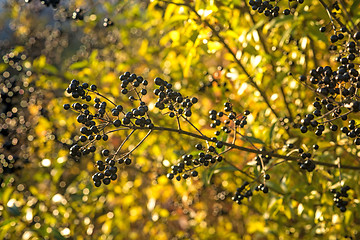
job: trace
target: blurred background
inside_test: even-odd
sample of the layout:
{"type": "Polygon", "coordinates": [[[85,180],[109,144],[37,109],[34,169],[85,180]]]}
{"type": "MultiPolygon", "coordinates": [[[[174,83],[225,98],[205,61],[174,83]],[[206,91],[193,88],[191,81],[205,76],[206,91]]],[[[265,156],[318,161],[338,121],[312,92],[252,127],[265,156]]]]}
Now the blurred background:
{"type": "MultiPolygon", "coordinates": [[[[359,165],[358,149],[346,139],[331,133],[318,137],[313,134],[302,135],[296,127],[301,117],[312,111],[315,94],[297,81],[298,77],[321,65],[337,66],[333,63],[334,53],[328,50],[329,42],[327,34],[333,31],[325,9],[316,1],[279,1],[280,9],[290,8],[292,14],[269,18],[251,9],[247,1],[178,1],[133,1],[31,0],[1,0],[0,5],[0,150],[0,239],[343,239],[347,234],[359,239],[360,209],[357,198],[359,191],[359,174],[352,170],[342,170],[342,180],[350,186],[348,211],[341,213],[334,205],[330,188],[339,187],[339,171],[335,168],[320,166],[312,174],[301,171],[295,162],[284,162],[270,169],[271,180],[266,183],[273,189],[269,194],[257,193],[249,200],[238,206],[230,197],[242,183],[260,174],[252,153],[231,151],[224,156],[228,161],[199,169],[199,177],[179,181],[166,179],[171,166],[178,163],[182,155],[199,153],[194,146],[202,141],[166,131],[153,133],[132,155],[132,165],[119,167],[118,179],[109,185],[96,188],[91,178],[96,171],[95,162],[103,158],[98,152],[78,159],[69,157],[69,148],[79,140],[81,124],[76,121],[76,113],[64,110],[62,105],[75,102],[65,90],[72,79],[97,85],[99,92],[125,107],[132,108],[132,103],[121,95],[119,76],[126,71],[140,75],[149,80],[148,93],[154,90],[153,78],[160,77],[170,83],[185,96],[196,96],[200,102],[193,107],[191,122],[207,136],[213,137],[215,129],[209,127],[208,112],[213,109],[221,111],[225,102],[230,101],[238,113],[249,110],[248,125],[242,131],[247,138],[238,138],[235,144],[250,148],[265,148],[285,154],[290,151],[283,146],[292,142],[310,152],[313,144],[320,145],[320,152],[315,153],[317,161],[327,161],[342,155],[342,164],[359,165]],[[326,34],[319,31],[320,26],[327,26],[326,34]]],[[[177,128],[177,122],[153,106],[157,98],[149,93],[147,100],[153,122],[159,126],[177,128]]],[[[98,149],[115,150],[130,132],[119,132],[111,135],[108,142],[99,143],[98,149]]],[[[359,23],[359,1],[350,1],[346,6],[354,22],[359,23]]],[[[129,150],[137,144],[146,133],[139,131],[130,138],[124,150],[129,150]]],[[[182,122],[183,130],[195,131],[190,125],[182,122]]],[[[220,136],[223,141],[230,140],[223,132],[220,136]]],[[[281,160],[273,160],[273,165],[281,160]]]]}

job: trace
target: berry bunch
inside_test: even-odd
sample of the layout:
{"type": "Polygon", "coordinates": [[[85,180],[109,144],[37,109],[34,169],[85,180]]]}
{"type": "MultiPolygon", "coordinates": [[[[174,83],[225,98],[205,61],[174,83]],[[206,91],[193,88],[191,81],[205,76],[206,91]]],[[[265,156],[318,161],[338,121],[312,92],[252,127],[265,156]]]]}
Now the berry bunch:
{"type": "MultiPolygon", "coordinates": [[[[249,184],[249,182],[245,181],[236,191],[233,197],[232,196],[232,200],[241,205],[243,199],[249,199],[252,195],[253,197],[253,192],[250,187],[249,184]]],[[[270,175],[268,174],[264,174],[264,183],[262,183],[258,185],[253,189],[256,191],[261,191],[266,194],[270,191],[269,190],[268,186],[266,186],[265,181],[270,179],[270,175]]]]}
{"type": "Polygon", "coordinates": [[[259,151],[261,152],[265,152],[263,153],[258,155],[253,159],[256,161],[256,165],[261,167],[259,168],[261,169],[267,165],[270,161],[273,158],[270,155],[265,153],[266,151],[266,149],[264,148],[260,148],[259,151]]]}
{"type": "Polygon", "coordinates": [[[83,20],[84,18],[83,14],[82,13],[82,9],[78,8],[72,13],[72,19],[77,20],[83,20]]]}
{"type": "Polygon", "coordinates": [[[237,189],[233,197],[232,198],[233,201],[240,205],[242,204],[242,200],[246,198],[249,199],[253,194],[252,190],[248,187],[249,183],[250,182],[245,181],[241,186],[242,187],[237,188],[237,189]]]}
{"type": "MultiPolygon", "coordinates": [[[[243,112],[245,113],[241,114],[237,114],[233,109],[233,105],[229,102],[225,102],[227,103],[224,103],[224,112],[220,111],[218,112],[215,110],[210,110],[209,113],[209,118],[213,121],[210,125],[211,128],[215,128],[221,126],[221,130],[226,133],[231,133],[232,130],[236,131],[239,128],[244,128],[244,127],[247,123],[247,116],[251,113],[247,110],[243,112]]],[[[219,135],[220,133],[221,132],[217,131],[216,130],[215,135],[219,135]]]]}
{"type": "MultiPolygon", "coordinates": [[[[249,2],[248,2],[252,9],[258,11],[258,13],[264,13],[264,15],[271,18],[278,17],[279,15],[280,8],[281,7],[277,6],[280,1],[270,0],[271,1],[253,0],[249,0],[249,2]],[[275,7],[274,5],[270,3],[275,1],[275,7]]],[[[298,4],[302,4],[305,0],[298,0],[294,2],[296,3],[291,5],[292,0],[288,0],[288,6],[292,5],[291,6],[289,10],[289,8],[284,9],[283,13],[284,15],[288,15],[291,13],[291,9],[296,9],[298,4]]]]}
{"type": "MultiPolygon", "coordinates": [[[[44,6],[48,7],[52,6],[54,8],[58,8],[56,7],[60,4],[60,0],[40,0],[41,4],[46,5],[44,6]]],[[[33,0],[24,0],[26,4],[27,3],[29,3],[33,0]]]]}
{"type": "MultiPolygon", "coordinates": [[[[223,157],[217,153],[214,146],[210,146],[207,148],[203,147],[200,143],[195,145],[195,148],[202,151],[198,153],[197,158],[190,154],[184,155],[183,154],[182,158],[177,165],[174,165],[171,167],[172,171],[166,175],[169,179],[173,179],[175,177],[176,180],[180,181],[182,178],[185,179],[189,178],[190,176],[194,177],[198,176],[197,168],[201,166],[208,166],[217,162],[223,161],[223,157]]],[[[216,141],[216,147],[221,148],[223,144],[221,141],[216,141]]]]}
{"type": "Polygon", "coordinates": [[[338,191],[335,189],[331,189],[331,191],[330,192],[334,194],[334,198],[333,198],[335,206],[339,208],[341,212],[345,212],[346,211],[346,207],[348,204],[348,200],[344,200],[347,198],[348,198],[348,193],[346,192],[350,190],[350,187],[346,185],[346,186],[341,187],[340,191],[338,191]]]}
{"type": "Polygon", "coordinates": [[[135,89],[141,85],[147,86],[147,81],[140,76],[126,72],[125,74],[120,76],[122,90],[122,94],[126,95],[130,95],[129,99],[134,102],[139,100],[139,107],[131,109],[130,111],[124,111],[123,105],[117,105],[113,102],[100,94],[97,90],[97,86],[86,83],[80,84],[78,80],[72,80],[67,89],[65,90],[75,99],[80,98],[88,102],[90,102],[92,98],[90,94],[93,93],[98,96],[93,99],[94,103],[93,107],[96,112],[90,112],[90,106],[86,103],[82,103],[76,102],[71,105],[67,103],[63,106],[65,110],[72,109],[79,113],[77,120],[80,123],[84,125],[80,130],[81,136],[80,136],[77,144],[73,145],[70,149],[70,155],[74,157],[80,157],[96,151],[95,142],[100,140],[107,141],[109,138],[105,128],[113,126],[117,128],[121,126],[130,126],[128,125],[143,127],[147,126],[150,129],[154,127],[150,119],[147,114],[148,108],[145,103],[141,99],[142,96],[146,95],[146,90],[144,87],[140,92],[135,89]],[[108,104],[112,104],[113,106],[109,112],[108,110],[108,104]],[[89,142],[81,147],[78,143],[84,143],[89,142]],[[132,89],[127,89],[131,82],[132,89]],[[137,96],[139,98],[134,98],[133,91],[137,96]],[[96,120],[99,122],[97,125],[96,120]]]}
{"type": "Polygon", "coordinates": [[[109,27],[114,25],[114,23],[109,19],[111,18],[104,18],[103,26],[105,27],[109,27]]]}
{"type": "MultiPolygon", "coordinates": [[[[76,102],[72,104],[64,104],[64,110],[72,109],[78,113],[77,122],[83,125],[80,129],[81,135],[76,139],[76,143],[70,147],[70,154],[75,160],[79,160],[81,156],[96,152],[96,142],[101,140],[106,142],[109,138],[108,134],[118,130],[106,130],[111,127],[136,130],[138,128],[146,128],[150,130],[155,127],[148,113],[149,108],[143,100],[143,97],[148,93],[146,87],[149,82],[142,77],[126,72],[119,77],[121,84],[121,94],[127,96],[132,105],[138,101],[138,106],[126,112],[122,105],[117,105],[112,101],[101,94],[95,85],[90,85],[87,83],[81,83],[77,80],[72,80],[65,91],[75,99],[83,99],[85,103],[76,102]],[[92,98],[91,94],[95,94],[96,98],[92,98]],[[93,100],[93,106],[88,104],[93,100]]],[[[196,97],[191,98],[182,96],[182,94],[172,89],[172,85],[160,78],[154,78],[154,84],[160,87],[154,90],[155,95],[159,97],[154,106],[162,110],[166,108],[171,111],[167,113],[170,117],[181,117],[188,121],[188,119],[191,115],[191,107],[199,101],[196,97]]],[[[129,165],[132,161],[129,155],[132,151],[119,157],[118,154],[122,145],[113,154],[107,149],[102,150],[102,156],[106,158],[105,161],[98,161],[96,165],[99,171],[94,174],[93,178],[95,186],[100,186],[102,181],[105,185],[110,184],[110,180],[117,180],[115,163],[129,165]]],[[[202,147],[199,143],[196,148],[205,150],[200,153],[198,159],[192,159],[193,155],[186,155],[182,158],[182,162],[173,168],[173,172],[167,177],[172,178],[177,174],[185,172],[182,177],[187,179],[190,175],[196,177],[199,173],[194,169],[201,165],[208,165],[217,161],[220,162],[223,158],[215,153],[215,146],[209,146],[208,150],[202,147]]],[[[223,146],[221,141],[214,140],[218,149],[223,146]]]]}
{"type": "Polygon", "coordinates": [[[158,98],[157,102],[155,103],[155,107],[161,110],[165,109],[169,109],[168,116],[172,118],[176,116],[177,118],[182,117],[190,117],[192,114],[191,107],[198,102],[198,99],[195,97],[190,98],[182,96],[181,93],[174,90],[172,84],[169,83],[160,78],[155,78],[154,83],[160,87],[156,89],[155,88],[154,93],[158,98]]]}
{"type": "MultiPolygon", "coordinates": [[[[301,121],[300,132],[305,133],[309,130],[313,130],[317,136],[321,136],[325,130],[326,125],[332,131],[336,131],[340,128],[335,122],[338,118],[344,121],[348,119],[351,113],[355,113],[360,111],[360,102],[357,97],[357,90],[360,86],[360,79],[359,72],[354,61],[359,53],[359,46],[353,41],[347,41],[338,44],[344,49],[339,50],[339,54],[335,60],[341,64],[335,71],[330,66],[320,67],[311,70],[309,80],[310,84],[316,87],[315,91],[318,95],[313,103],[314,110],[312,114],[308,114],[301,121]]],[[[350,130],[344,126],[341,131],[351,138],[355,138],[354,143],[360,145],[360,128],[358,128],[354,120],[350,120],[349,125],[350,130]]],[[[339,41],[339,35],[331,35],[331,41],[335,42],[339,41]]],[[[302,82],[307,82],[307,77],[303,75],[298,79],[302,82]]],[[[355,33],[354,36],[360,38],[360,34],[355,33]]],[[[338,49],[336,46],[332,45],[331,49],[338,49]]],[[[342,32],[346,32],[346,29],[342,29],[342,32]]]]}

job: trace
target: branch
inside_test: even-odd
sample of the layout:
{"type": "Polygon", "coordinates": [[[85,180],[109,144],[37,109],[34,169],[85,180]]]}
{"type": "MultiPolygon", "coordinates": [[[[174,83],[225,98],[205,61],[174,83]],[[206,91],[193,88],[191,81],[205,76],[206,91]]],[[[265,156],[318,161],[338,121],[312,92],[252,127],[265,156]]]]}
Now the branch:
{"type": "Polygon", "coordinates": [[[271,105],[267,96],[265,93],[254,80],[253,77],[248,72],[245,67],[241,62],[236,56],[236,54],[232,51],[230,47],[226,42],[225,40],[219,33],[207,20],[203,19],[202,18],[199,14],[190,4],[186,3],[176,3],[169,1],[163,0],[159,0],[166,3],[173,4],[181,6],[185,6],[189,8],[196,15],[198,19],[204,23],[205,23],[205,25],[209,27],[222,44],[226,49],[232,56],[236,63],[241,69],[243,72],[248,78],[250,82],[260,94],[263,98],[268,107],[276,117],[277,118],[279,118],[279,115],[271,105]]]}
{"type": "MultiPolygon", "coordinates": [[[[283,155],[271,152],[266,151],[262,151],[245,147],[240,146],[230,143],[224,142],[223,144],[228,147],[232,149],[235,149],[246,152],[258,154],[265,154],[275,158],[283,159],[289,161],[299,161],[300,157],[296,157],[283,155]]],[[[179,129],[170,128],[166,127],[154,126],[141,142],[143,142],[147,136],[152,132],[150,131],[165,131],[172,132],[196,138],[215,143],[217,140],[214,141],[209,137],[203,135],[199,135],[195,133],[190,132],[179,129]]],[[[315,164],[323,166],[337,168],[338,166],[339,165],[335,164],[323,162],[312,160],[315,164]]],[[[342,169],[359,170],[360,170],[360,166],[341,165],[342,169]]],[[[131,129],[148,130],[150,129],[146,127],[134,126],[126,126],[124,127],[131,129]]],[[[110,132],[115,132],[118,130],[124,130],[124,128],[120,128],[112,131],[110,132]]]]}

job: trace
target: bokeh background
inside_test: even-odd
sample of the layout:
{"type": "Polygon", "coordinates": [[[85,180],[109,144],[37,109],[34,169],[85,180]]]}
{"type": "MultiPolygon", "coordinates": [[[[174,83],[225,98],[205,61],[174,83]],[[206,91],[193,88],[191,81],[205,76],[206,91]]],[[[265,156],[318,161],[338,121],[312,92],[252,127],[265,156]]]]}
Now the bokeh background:
{"type": "MultiPolygon", "coordinates": [[[[149,80],[148,92],[152,93],[154,77],[160,77],[169,82],[185,96],[196,96],[200,102],[194,106],[191,122],[209,136],[213,136],[214,129],[209,127],[208,111],[212,109],[220,111],[226,101],[230,101],[237,112],[249,110],[248,125],[242,132],[249,138],[237,139],[236,144],[247,147],[265,147],[285,154],[289,152],[284,146],[292,142],[310,152],[313,144],[320,145],[315,160],[335,163],[337,156],[341,156],[343,164],[359,166],[359,150],[350,140],[329,132],[320,137],[313,134],[302,135],[295,126],[300,117],[312,111],[315,94],[297,80],[299,75],[306,74],[314,67],[327,65],[336,66],[333,60],[335,54],[328,50],[332,27],[326,11],[318,1],[309,1],[299,4],[295,1],[279,1],[281,10],[292,6],[292,14],[271,19],[251,9],[246,1],[147,1],[139,0],[85,1],[79,0],[39,1],[1,0],[0,5],[0,145],[0,239],[342,239],[347,235],[360,239],[359,173],[353,170],[343,170],[341,176],[344,183],[350,186],[348,211],[342,213],[335,207],[329,189],[341,186],[337,168],[320,166],[312,173],[301,171],[296,162],[282,162],[268,171],[271,177],[267,184],[276,190],[268,194],[256,193],[250,200],[239,206],[230,199],[232,195],[245,180],[251,181],[249,175],[257,176],[260,172],[254,161],[255,154],[231,150],[225,155],[227,162],[199,169],[199,177],[178,182],[165,178],[172,164],[176,164],[183,154],[197,153],[194,145],[202,141],[166,131],[153,134],[131,155],[134,161],[130,166],[119,167],[118,179],[107,186],[95,187],[90,177],[96,172],[95,162],[103,157],[98,153],[78,159],[69,158],[69,148],[78,140],[80,124],[76,122],[76,113],[63,110],[63,104],[74,102],[65,90],[72,79],[97,85],[100,92],[126,107],[132,106],[129,100],[121,95],[119,76],[126,71],[138,74],[149,80]],[[105,18],[109,18],[114,25],[106,25],[105,18]],[[326,26],[327,32],[319,32],[320,26],[326,26]]],[[[152,117],[156,125],[177,128],[176,121],[154,108],[155,96],[149,95],[147,100],[152,117]]],[[[98,148],[115,149],[127,135],[121,132],[111,135],[107,143],[99,144],[98,148]]],[[[360,21],[359,1],[347,1],[346,7],[354,23],[358,25],[360,21]]],[[[146,133],[138,132],[130,139],[126,148],[131,149],[146,133]]],[[[195,131],[185,121],[182,125],[187,131],[195,131]]]]}

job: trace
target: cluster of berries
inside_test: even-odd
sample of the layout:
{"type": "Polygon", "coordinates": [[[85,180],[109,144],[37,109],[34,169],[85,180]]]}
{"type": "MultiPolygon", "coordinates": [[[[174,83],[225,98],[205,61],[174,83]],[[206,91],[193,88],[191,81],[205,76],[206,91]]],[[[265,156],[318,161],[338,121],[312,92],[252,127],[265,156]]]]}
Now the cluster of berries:
{"type": "MultiPolygon", "coordinates": [[[[314,110],[312,114],[307,114],[301,121],[300,131],[305,134],[309,129],[313,130],[317,136],[321,136],[325,129],[325,125],[327,125],[331,131],[337,131],[339,128],[335,122],[338,118],[344,121],[348,119],[350,113],[355,113],[360,111],[360,102],[357,98],[357,90],[360,86],[360,77],[359,72],[356,68],[354,61],[359,53],[359,48],[355,41],[349,41],[338,44],[344,49],[339,50],[339,54],[335,60],[341,64],[335,71],[330,66],[320,67],[311,70],[309,81],[313,86],[317,86],[315,92],[319,95],[313,103],[314,110]]],[[[350,130],[345,127],[341,128],[341,131],[351,138],[355,138],[355,144],[360,144],[360,129],[357,128],[354,120],[351,120],[349,126],[350,130]]],[[[331,35],[331,41],[336,43],[339,39],[339,35],[331,35]]],[[[299,79],[302,83],[308,80],[306,76],[302,75],[299,79]]],[[[358,40],[360,39],[360,32],[354,34],[354,38],[358,40]]],[[[332,45],[331,49],[338,49],[336,46],[332,45]]],[[[345,33],[346,29],[340,30],[345,33]]],[[[340,35],[341,40],[344,35],[340,35]]]]}
{"type": "Polygon", "coordinates": [[[78,8],[72,13],[72,19],[77,20],[83,20],[84,18],[82,11],[82,9],[78,8]]]}
{"type": "Polygon", "coordinates": [[[67,89],[66,92],[72,95],[75,99],[80,98],[90,103],[91,99],[90,93],[94,93],[98,96],[93,99],[94,103],[93,106],[96,112],[92,113],[88,104],[76,102],[71,105],[69,104],[64,104],[64,110],[72,109],[79,113],[76,121],[84,125],[80,130],[81,135],[78,142],[70,148],[70,155],[74,157],[80,157],[96,151],[96,147],[94,145],[95,141],[101,140],[106,141],[108,140],[108,135],[105,130],[106,127],[111,126],[118,127],[132,125],[143,127],[147,126],[150,129],[154,127],[151,120],[147,115],[148,108],[145,103],[141,99],[141,97],[147,94],[145,87],[140,92],[135,89],[141,85],[147,86],[147,81],[140,76],[127,72],[120,76],[122,90],[122,94],[131,96],[129,98],[132,102],[139,101],[139,107],[134,108],[127,112],[124,109],[122,105],[117,105],[97,92],[97,85],[90,85],[87,83],[80,84],[78,80],[72,80],[67,89]],[[111,114],[107,114],[108,102],[114,106],[111,110],[111,114]],[[89,141],[89,143],[81,147],[78,143],[89,141]],[[136,98],[130,93],[135,92],[138,98],[136,98]],[[127,89],[131,83],[132,89],[127,89]],[[95,120],[99,120],[99,124],[96,124],[95,120]],[[119,118],[122,114],[123,118],[119,118]]]}
{"type": "MultiPolygon", "coordinates": [[[[230,102],[226,102],[225,104],[224,102],[224,112],[221,111],[217,112],[217,111],[213,109],[209,111],[209,118],[213,121],[210,125],[211,128],[215,128],[221,126],[221,130],[226,133],[228,134],[232,132],[232,130],[236,131],[238,127],[239,128],[244,128],[247,123],[247,117],[250,113],[247,109],[243,114],[239,114],[234,111],[231,103],[230,102]]],[[[216,131],[214,135],[220,135],[220,131],[216,131]]]]}
{"type": "Polygon", "coordinates": [[[154,83],[160,87],[156,89],[155,88],[154,93],[158,98],[157,102],[155,103],[155,107],[161,110],[165,109],[169,109],[168,116],[172,118],[176,116],[177,117],[190,117],[192,114],[191,107],[198,102],[198,99],[195,97],[190,98],[182,96],[181,93],[174,90],[172,84],[169,83],[160,78],[155,78],[154,83]]]}
{"type": "MultiPolygon", "coordinates": [[[[48,7],[52,6],[53,8],[57,8],[57,7],[60,2],[60,0],[40,0],[41,4],[46,5],[44,6],[48,7]]],[[[25,0],[25,3],[29,3],[33,0],[25,0]]]]}
{"type": "MultiPolygon", "coordinates": [[[[294,150],[298,153],[299,157],[298,166],[299,164],[300,169],[305,170],[306,170],[309,172],[311,172],[315,170],[316,166],[315,162],[312,159],[313,156],[312,155],[310,152],[306,152],[302,149],[304,148],[299,148],[294,150]]],[[[287,143],[287,148],[290,149],[294,148],[294,144],[290,143],[288,145],[287,143]]],[[[316,144],[313,145],[313,150],[315,151],[319,149],[319,146],[316,144]]]]}
{"type": "MultiPolygon", "coordinates": [[[[206,149],[200,144],[196,144],[195,146],[197,150],[202,150],[196,158],[191,154],[183,155],[182,158],[177,165],[173,165],[171,168],[171,172],[167,174],[168,179],[172,179],[175,177],[176,180],[180,181],[182,178],[185,179],[189,178],[190,176],[194,177],[198,176],[197,168],[201,166],[208,166],[217,162],[223,161],[223,157],[216,153],[216,150],[214,146],[210,146],[206,149]]],[[[217,143],[222,143],[221,141],[217,143]]]]}
{"type": "MultiPolygon", "coordinates": [[[[123,105],[118,105],[98,92],[97,86],[86,83],[81,83],[77,80],[72,80],[65,91],[75,99],[80,99],[85,100],[85,103],[76,102],[72,104],[64,104],[64,110],[72,109],[78,113],[77,122],[84,125],[80,129],[81,134],[77,139],[75,144],[70,147],[70,154],[75,160],[79,160],[81,156],[96,152],[95,142],[100,140],[107,141],[109,137],[107,127],[136,127],[152,129],[154,126],[148,114],[148,107],[142,99],[148,93],[146,87],[149,82],[142,77],[126,72],[119,77],[121,84],[121,94],[126,95],[133,105],[137,101],[139,105],[129,111],[125,111],[123,105]],[[88,103],[93,100],[94,102],[93,107],[88,103]],[[91,98],[91,94],[96,94],[95,98],[91,98]],[[110,109],[109,105],[114,105],[110,109]],[[92,107],[95,111],[91,110],[92,107]]],[[[169,117],[180,116],[186,118],[191,116],[191,107],[198,102],[197,97],[190,98],[182,96],[179,92],[173,90],[172,85],[160,78],[154,78],[154,84],[160,86],[153,92],[159,97],[155,106],[161,110],[166,108],[170,110],[169,117]]],[[[200,153],[198,159],[193,159],[192,155],[185,155],[182,162],[173,168],[173,172],[167,176],[172,179],[176,175],[185,172],[182,177],[186,179],[190,176],[196,177],[199,173],[194,169],[201,165],[207,166],[211,163],[222,161],[222,157],[216,154],[210,154],[215,152],[215,147],[211,146],[205,151],[200,153]],[[192,171],[187,167],[191,166],[192,171]]],[[[115,159],[117,153],[110,155],[110,150],[104,149],[101,154],[106,157],[105,161],[98,161],[96,165],[99,171],[93,177],[95,186],[100,186],[101,182],[107,184],[116,179],[115,163],[129,165],[132,161],[126,154],[117,160],[115,159]]],[[[222,148],[223,142],[213,139],[217,147],[222,148]]],[[[203,149],[200,143],[196,145],[197,149],[203,149]]]]}
{"type": "Polygon", "coordinates": [[[265,153],[266,151],[266,149],[264,148],[260,148],[259,151],[261,152],[265,152],[263,153],[258,155],[253,159],[256,161],[256,165],[261,167],[259,168],[262,169],[264,164],[265,167],[268,164],[272,158],[270,155],[265,153]]]}
{"type": "MultiPolygon", "coordinates": [[[[244,199],[249,199],[252,195],[253,197],[253,192],[249,186],[249,182],[245,181],[236,191],[232,199],[234,201],[241,206],[243,198],[244,199]]],[[[258,192],[259,191],[261,191],[266,194],[267,193],[269,192],[269,188],[265,185],[265,181],[270,179],[270,175],[269,174],[265,174],[264,177],[264,183],[262,183],[255,187],[254,190],[258,192]]]]}
{"type": "MultiPolygon", "coordinates": [[[[272,18],[274,17],[278,17],[279,15],[280,8],[281,7],[277,6],[280,1],[276,1],[275,6],[272,4],[271,3],[271,2],[275,2],[275,0],[266,1],[258,0],[249,0],[249,2],[248,2],[252,9],[258,11],[258,13],[264,13],[264,15],[272,18]]],[[[301,4],[304,3],[304,0],[298,0],[293,2],[295,2],[295,4],[291,5],[291,9],[296,9],[297,5],[297,4],[301,4]]],[[[288,8],[285,8],[283,12],[284,15],[289,15],[291,12],[292,11],[288,8]]],[[[294,1],[290,0],[289,1],[288,6],[290,6],[290,3],[294,1]]]]}
{"type": "Polygon", "coordinates": [[[348,205],[348,201],[346,200],[344,200],[344,198],[348,198],[348,194],[347,191],[350,190],[350,187],[346,185],[346,186],[341,187],[340,191],[335,190],[337,189],[332,189],[331,192],[332,193],[334,194],[334,198],[333,198],[335,206],[339,208],[341,212],[345,212],[347,210],[346,207],[348,205]]]}
{"type": "Polygon", "coordinates": [[[94,180],[94,185],[97,187],[101,186],[101,182],[102,183],[106,185],[110,184],[111,181],[115,181],[118,178],[117,173],[118,169],[115,165],[116,163],[129,165],[133,162],[132,161],[129,157],[123,157],[116,161],[115,160],[116,155],[110,155],[110,151],[107,149],[102,150],[102,156],[106,157],[105,161],[99,160],[96,162],[96,166],[99,172],[96,172],[92,177],[93,182],[94,180]]]}
{"type": "Polygon", "coordinates": [[[109,27],[114,25],[113,21],[110,20],[110,18],[104,18],[103,26],[105,27],[109,27]]]}
{"type": "Polygon", "coordinates": [[[242,200],[246,198],[249,199],[253,194],[252,190],[249,187],[248,189],[249,182],[245,181],[241,186],[242,187],[237,188],[237,189],[233,197],[232,198],[233,201],[240,205],[242,204],[242,200]]]}

